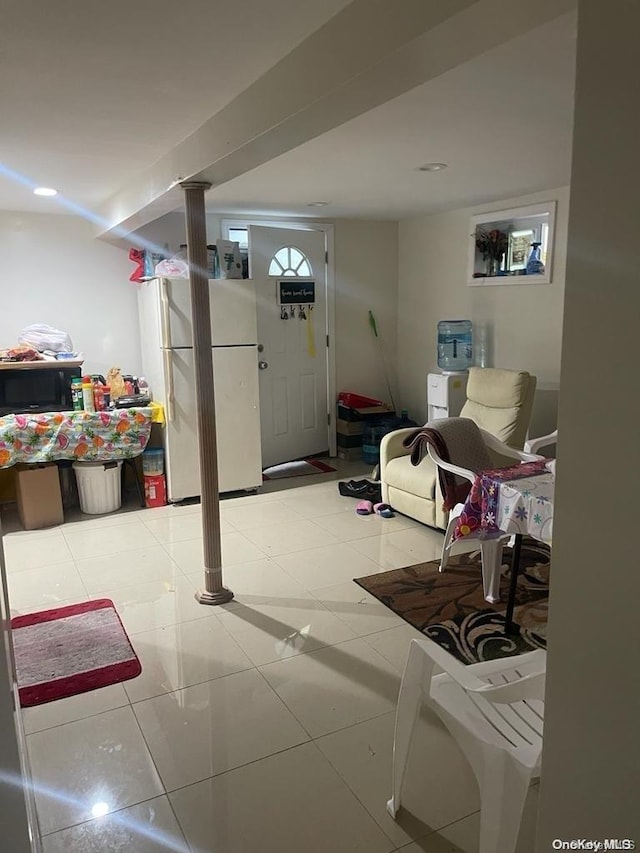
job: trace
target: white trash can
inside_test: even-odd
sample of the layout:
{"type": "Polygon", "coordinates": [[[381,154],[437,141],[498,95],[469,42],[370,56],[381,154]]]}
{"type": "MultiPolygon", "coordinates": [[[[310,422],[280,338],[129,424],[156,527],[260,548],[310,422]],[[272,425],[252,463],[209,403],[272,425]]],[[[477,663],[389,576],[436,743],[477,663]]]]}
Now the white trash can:
{"type": "Polygon", "coordinates": [[[121,471],[122,461],[111,461],[107,462],[76,462],[72,465],[76,477],[78,488],[81,512],[88,514],[102,514],[117,511],[121,506],[121,471]]]}

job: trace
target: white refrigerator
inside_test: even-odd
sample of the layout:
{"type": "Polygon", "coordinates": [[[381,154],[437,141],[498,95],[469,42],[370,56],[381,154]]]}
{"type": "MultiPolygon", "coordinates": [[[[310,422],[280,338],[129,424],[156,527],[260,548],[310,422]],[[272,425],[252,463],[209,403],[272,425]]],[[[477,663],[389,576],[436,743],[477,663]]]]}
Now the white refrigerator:
{"type": "MultiPolygon", "coordinates": [[[[209,280],[213,365],[214,369],[219,485],[220,492],[256,489],[262,482],[256,303],[255,285],[251,280],[209,280]]],[[[187,279],[154,279],[140,285],[138,293],[143,373],[150,385],[153,397],[164,405],[165,411],[164,444],[168,499],[173,502],[200,495],[200,481],[191,314],[190,284],[187,279]]]]}

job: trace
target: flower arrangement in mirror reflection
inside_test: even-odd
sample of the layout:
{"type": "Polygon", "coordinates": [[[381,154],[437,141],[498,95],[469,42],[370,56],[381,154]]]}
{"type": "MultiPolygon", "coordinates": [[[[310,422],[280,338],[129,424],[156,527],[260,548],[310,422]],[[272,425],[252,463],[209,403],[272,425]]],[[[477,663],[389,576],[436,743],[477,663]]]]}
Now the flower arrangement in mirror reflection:
{"type": "Polygon", "coordinates": [[[474,234],[476,250],[482,255],[483,260],[487,266],[487,276],[496,275],[501,266],[502,260],[507,251],[509,242],[509,237],[507,233],[497,229],[486,230],[478,228],[474,234]]]}

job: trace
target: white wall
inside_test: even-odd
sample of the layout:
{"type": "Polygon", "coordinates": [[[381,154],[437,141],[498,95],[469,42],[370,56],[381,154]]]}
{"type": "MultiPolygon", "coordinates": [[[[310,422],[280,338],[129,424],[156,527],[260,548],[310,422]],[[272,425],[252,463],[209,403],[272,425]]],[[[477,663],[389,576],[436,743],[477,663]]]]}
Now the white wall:
{"type": "MultiPolygon", "coordinates": [[[[397,393],[394,385],[396,349],[398,283],[398,222],[340,219],[331,221],[334,226],[336,293],[335,305],[336,389],[353,391],[385,400],[389,399],[381,358],[368,322],[368,309],[373,311],[392,380],[392,392],[397,393]]],[[[135,233],[161,246],[167,243],[172,250],[185,241],[184,216],[180,213],[171,213],[135,233]]],[[[241,218],[237,215],[211,214],[207,216],[207,240],[219,238],[222,219],[241,218]]],[[[265,225],[270,219],[264,218],[265,225]]]]}
{"type": "Polygon", "coordinates": [[[640,78],[637,55],[640,8],[627,0],[579,0],[576,96],[562,362],[557,484],[555,495],[544,735],[538,845],[539,853],[551,851],[554,839],[631,839],[640,848],[640,775],[638,742],[640,715],[639,623],[640,575],[635,537],[640,463],[638,432],[640,409],[637,392],[638,320],[640,316],[639,233],[637,162],[640,145],[640,122],[630,104],[636,103],[640,78]]]}
{"type": "Polygon", "coordinates": [[[541,434],[554,428],[557,391],[560,374],[560,354],[566,256],[566,244],[569,190],[565,187],[476,207],[404,220],[399,225],[398,369],[402,402],[418,420],[426,420],[426,373],[437,370],[437,322],[442,319],[469,319],[473,320],[476,345],[480,335],[486,334],[489,360],[487,366],[527,370],[538,377],[539,391],[530,434],[541,434]],[[473,287],[467,286],[467,251],[471,216],[477,213],[510,208],[552,199],[557,200],[555,251],[553,266],[553,282],[549,285],[520,284],[473,287]]]}
{"type": "Polygon", "coordinates": [[[47,215],[0,211],[0,293],[3,299],[0,314],[0,348],[16,345],[20,330],[31,323],[45,323],[69,332],[75,349],[84,352],[86,372],[106,374],[109,367],[117,365],[126,373],[138,374],[141,370],[136,291],[128,279],[134,267],[124,250],[96,240],[93,225],[78,217],[63,215],[47,215]]]}

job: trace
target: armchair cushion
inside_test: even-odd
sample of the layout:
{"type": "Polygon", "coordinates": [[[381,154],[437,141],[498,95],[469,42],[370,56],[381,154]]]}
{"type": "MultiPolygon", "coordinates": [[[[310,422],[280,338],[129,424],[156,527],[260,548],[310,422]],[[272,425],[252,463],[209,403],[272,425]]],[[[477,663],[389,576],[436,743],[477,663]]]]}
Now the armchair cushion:
{"type": "Polygon", "coordinates": [[[529,382],[530,374],[526,372],[494,368],[489,369],[485,368],[471,367],[469,371],[469,375],[466,392],[467,399],[488,407],[502,409],[507,409],[519,407],[525,397],[529,382]]]}
{"type": "Polygon", "coordinates": [[[390,460],[387,465],[384,478],[397,489],[419,497],[435,500],[437,469],[429,457],[425,456],[417,466],[411,465],[409,457],[398,457],[390,460]]]}
{"type": "Polygon", "coordinates": [[[480,427],[491,433],[508,445],[515,448],[522,448],[525,440],[532,409],[536,383],[536,378],[525,371],[516,371],[493,368],[470,367],[466,393],[467,401],[461,410],[461,417],[471,418],[480,427]]]}
{"type": "Polygon", "coordinates": [[[505,443],[510,444],[509,438],[513,435],[518,423],[519,413],[519,408],[491,408],[470,400],[465,403],[461,413],[461,417],[472,419],[480,427],[491,433],[505,443]]]}
{"type": "Polygon", "coordinates": [[[404,440],[415,432],[415,428],[403,428],[386,434],[381,440],[380,451],[380,461],[381,471],[385,468],[390,461],[399,457],[409,457],[410,452],[403,444],[404,440]]]}

